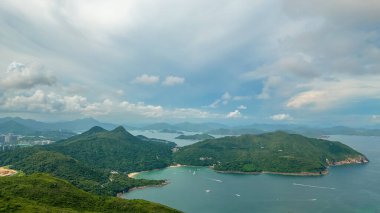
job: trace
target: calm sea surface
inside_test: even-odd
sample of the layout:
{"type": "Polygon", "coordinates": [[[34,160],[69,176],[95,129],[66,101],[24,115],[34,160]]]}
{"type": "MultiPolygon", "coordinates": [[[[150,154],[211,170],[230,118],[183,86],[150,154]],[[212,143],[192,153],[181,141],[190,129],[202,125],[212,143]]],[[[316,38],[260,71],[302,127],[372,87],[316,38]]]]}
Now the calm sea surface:
{"type": "MultiPolygon", "coordinates": [[[[337,213],[341,212],[370,213],[380,213],[380,137],[340,136],[331,136],[330,140],[341,141],[366,155],[371,162],[365,165],[344,166],[331,168],[328,175],[321,177],[296,177],[264,174],[258,175],[220,174],[203,167],[179,167],[140,173],[136,178],[155,179],[167,179],[170,183],[166,186],[155,188],[147,188],[126,193],[124,197],[130,199],[144,199],[164,204],[186,212],[202,213],[225,212],[247,212],[272,213],[276,212],[337,213]]],[[[188,141],[182,141],[180,145],[193,143],[188,141]]],[[[156,135],[148,135],[152,138],[156,135]]]]}

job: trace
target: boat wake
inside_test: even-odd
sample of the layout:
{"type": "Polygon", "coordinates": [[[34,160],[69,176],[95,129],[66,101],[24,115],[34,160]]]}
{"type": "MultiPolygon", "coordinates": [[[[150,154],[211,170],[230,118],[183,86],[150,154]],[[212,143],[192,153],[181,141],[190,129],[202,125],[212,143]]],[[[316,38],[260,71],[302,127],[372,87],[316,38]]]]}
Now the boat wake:
{"type": "Polygon", "coordinates": [[[217,182],[222,183],[223,181],[218,179],[208,178],[206,178],[206,179],[217,182]]]}
{"type": "Polygon", "coordinates": [[[293,183],[293,185],[298,186],[305,187],[314,188],[327,189],[334,190],[337,188],[329,187],[319,186],[307,185],[303,184],[293,183]]]}

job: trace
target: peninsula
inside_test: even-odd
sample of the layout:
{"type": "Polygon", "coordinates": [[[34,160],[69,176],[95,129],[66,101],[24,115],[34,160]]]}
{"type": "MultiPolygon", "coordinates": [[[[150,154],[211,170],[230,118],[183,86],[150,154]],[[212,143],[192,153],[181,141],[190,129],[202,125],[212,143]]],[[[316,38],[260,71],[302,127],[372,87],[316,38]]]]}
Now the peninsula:
{"type": "Polygon", "coordinates": [[[280,131],[255,135],[230,136],[216,139],[205,140],[182,148],[174,154],[174,162],[181,164],[199,166],[209,166],[218,172],[239,173],[270,173],[286,175],[321,175],[326,174],[329,166],[348,164],[356,164],[367,163],[368,159],[362,154],[339,142],[334,142],[326,140],[310,138],[295,134],[290,134],[280,131]]]}

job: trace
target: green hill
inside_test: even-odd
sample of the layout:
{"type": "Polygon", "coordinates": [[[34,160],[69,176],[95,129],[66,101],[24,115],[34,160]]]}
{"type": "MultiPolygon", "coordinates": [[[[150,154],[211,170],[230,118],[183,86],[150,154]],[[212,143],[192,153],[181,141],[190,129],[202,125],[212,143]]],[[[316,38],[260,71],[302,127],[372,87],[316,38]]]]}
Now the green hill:
{"type": "Polygon", "coordinates": [[[339,142],[334,142],[318,139],[314,139],[294,134],[288,134],[284,132],[274,132],[257,135],[244,135],[236,137],[226,137],[202,141],[182,148],[174,154],[174,161],[181,164],[203,166],[214,166],[214,169],[218,171],[243,172],[264,172],[287,173],[312,173],[316,174],[325,172],[328,166],[352,163],[363,163],[368,161],[365,156],[349,147],[339,142]]]}
{"type": "Polygon", "coordinates": [[[66,181],[55,178],[48,175],[40,174],[36,174],[27,176],[0,177],[0,212],[86,212],[179,212],[163,205],[141,200],[128,200],[111,197],[102,197],[91,194],[78,189],[66,181]]]}
{"type": "Polygon", "coordinates": [[[57,142],[54,144],[47,146],[48,150],[56,151],[72,157],[90,166],[105,169],[116,170],[122,172],[132,172],[162,168],[163,168],[171,164],[172,158],[172,152],[171,150],[175,144],[169,143],[164,143],[153,140],[148,140],[133,136],[122,127],[120,126],[111,131],[108,131],[100,127],[93,127],[88,131],[81,134],[65,140],[57,142]]]}
{"type": "Polygon", "coordinates": [[[148,185],[158,185],[163,183],[163,180],[148,180],[128,178],[127,173],[132,172],[166,167],[172,160],[172,153],[171,148],[176,144],[151,140],[147,138],[141,139],[130,134],[121,127],[117,128],[112,131],[107,131],[100,127],[95,127],[80,135],[78,135],[66,140],[60,141],[50,145],[21,148],[6,152],[0,152],[0,166],[11,165],[11,168],[22,171],[29,175],[38,172],[47,173],[66,180],[78,187],[86,191],[98,194],[115,195],[119,192],[127,191],[131,188],[148,185]]]}
{"type": "Polygon", "coordinates": [[[0,133],[3,134],[11,133],[15,134],[28,135],[35,133],[35,130],[32,129],[28,127],[11,120],[3,123],[0,123],[0,133]]]}

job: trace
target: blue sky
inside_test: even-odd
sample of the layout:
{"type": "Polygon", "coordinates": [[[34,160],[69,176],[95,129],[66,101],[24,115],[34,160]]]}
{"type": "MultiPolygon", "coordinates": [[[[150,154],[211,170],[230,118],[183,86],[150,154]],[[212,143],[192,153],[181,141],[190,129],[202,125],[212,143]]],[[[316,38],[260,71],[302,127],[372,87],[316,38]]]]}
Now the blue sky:
{"type": "Polygon", "coordinates": [[[175,0],[145,1],[88,0],[81,1],[5,0],[0,2],[0,116],[19,116],[44,120],[65,120],[86,117],[92,117],[105,121],[120,123],[132,123],[166,121],[219,122],[235,124],[254,123],[285,123],[339,125],[371,125],[380,123],[380,2],[376,0],[361,1],[357,0],[310,0],[281,0],[189,1],[175,0]]]}

